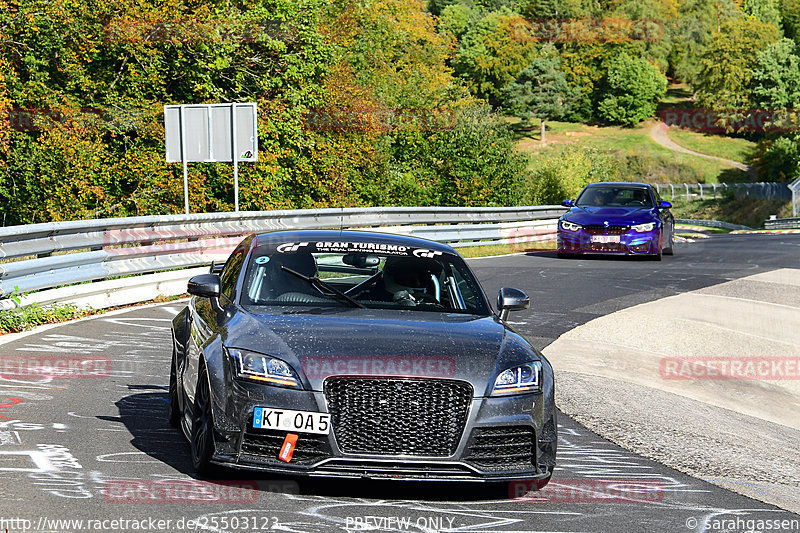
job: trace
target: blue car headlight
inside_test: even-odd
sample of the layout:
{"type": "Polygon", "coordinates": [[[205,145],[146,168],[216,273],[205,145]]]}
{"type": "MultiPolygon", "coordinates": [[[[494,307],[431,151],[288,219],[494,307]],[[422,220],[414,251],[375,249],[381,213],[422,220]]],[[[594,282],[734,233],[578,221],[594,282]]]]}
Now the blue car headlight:
{"type": "Polygon", "coordinates": [[[649,222],[651,223],[646,223],[634,225],[632,227],[633,230],[637,232],[648,232],[653,230],[655,226],[655,222],[649,222]]]}
{"type": "Polygon", "coordinates": [[[578,231],[582,229],[582,226],[562,219],[561,221],[560,219],[560,225],[561,229],[568,231],[578,231]]]}
{"type": "Polygon", "coordinates": [[[232,360],[236,375],[239,378],[255,381],[272,385],[284,387],[302,389],[302,385],[298,376],[289,364],[282,360],[271,356],[245,350],[231,348],[227,350],[232,360]]]}
{"type": "Polygon", "coordinates": [[[495,396],[526,393],[533,393],[541,391],[541,383],[542,365],[541,361],[534,361],[507,369],[500,373],[496,379],[494,385],[491,395],[495,396]]]}

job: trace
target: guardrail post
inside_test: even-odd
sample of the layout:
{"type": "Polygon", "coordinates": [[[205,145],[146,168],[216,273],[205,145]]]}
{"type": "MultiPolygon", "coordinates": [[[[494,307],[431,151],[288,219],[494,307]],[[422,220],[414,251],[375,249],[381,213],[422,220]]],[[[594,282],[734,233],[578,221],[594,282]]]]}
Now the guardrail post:
{"type": "Polygon", "coordinates": [[[686,192],[686,196],[688,202],[690,199],[689,185],[685,183],[683,185],[685,186],[686,192]]]}
{"type": "Polygon", "coordinates": [[[704,198],[703,191],[703,184],[701,183],[699,184],[700,190],[700,199],[702,200],[704,198]]]}
{"type": "Polygon", "coordinates": [[[716,199],[716,189],[717,185],[716,184],[712,184],[713,190],[713,198],[716,199]]]}
{"type": "Polygon", "coordinates": [[[671,192],[671,198],[674,203],[675,198],[674,185],[672,184],[670,184],[671,192]]]}

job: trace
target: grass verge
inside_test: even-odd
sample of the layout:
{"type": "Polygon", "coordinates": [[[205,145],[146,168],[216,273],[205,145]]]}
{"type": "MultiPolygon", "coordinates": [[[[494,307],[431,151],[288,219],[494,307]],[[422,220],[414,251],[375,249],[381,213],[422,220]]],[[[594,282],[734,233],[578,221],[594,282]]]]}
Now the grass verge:
{"type": "MultiPolygon", "coordinates": [[[[620,179],[626,181],[641,181],[651,183],[707,183],[747,181],[747,174],[723,162],[698,156],[674,152],[654,142],[649,136],[654,121],[648,121],[631,128],[610,126],[604,127],[557,121],[547,121],[546,143],[541,143],[536,125],[529,130],[517,130],[518,150],[530,154],[532,168],[542,156],[556,155],[567,146],[591,148],[613,155],[618,162],[620,179]]],[[[737,148],[724,148],[725,153],[746,150],[740,143],[734,142],[737,148]]],[[[740,139],[723,138],[716,141],[720,146],[729,140],[736,141],[740,139]]]]}
{"type": "Polygon", "coordinates": [[[708,155],[725,158],[742,163],[749,164],[755,152],[757,143],[746,139],[726,136],[717,134],[703,133],[672,127],[668,133],[669,137],[678,144],[688,149],[708,155]]]}
{"type": "Polygon", "coordinates": [[[776,215],[780,218],[790,216],[790,202],[785,201],[757,199],[745,197],[739,198],[728,198],[700,200],[687,200],[676,197],[672,211],[675,218],[715,220],[744,225],[753,228],[760,228],[769,215],[776,215]]]}
{"type": "Polygon", "coordinates": [[[466,258],[489,257],[487,256],[503,255],[541,250],[555,250],[556,246],[556,241],[554,239],[547,241],[528,242],[522,243],[506,244],[460,247],[456,248],[460,255],[466,258]]]}

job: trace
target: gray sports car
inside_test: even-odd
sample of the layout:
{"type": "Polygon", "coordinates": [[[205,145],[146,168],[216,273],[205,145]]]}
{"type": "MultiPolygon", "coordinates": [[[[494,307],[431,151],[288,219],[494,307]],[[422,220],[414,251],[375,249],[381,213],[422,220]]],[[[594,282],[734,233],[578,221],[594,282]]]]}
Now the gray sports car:
{"type": "Polygon", "coordinates": [[[187,290],[195,296],[173,321],[173,348],[169,394],[169,418],[189,439],[193,464],[200,474],[209,476],[217,465],[295,475],[437,480],[528,481],[541,488],[549,481],[555,464],[557,434],[553,370],[548,361],[506,323],[509,311],[528,309],[530,299],[521,290],[501,288],[494,314],[478,281],[459,254],[449,246],[405,236],[349,231],[289,231],[245,237],[220,271],[191,278],[187,290]]]}

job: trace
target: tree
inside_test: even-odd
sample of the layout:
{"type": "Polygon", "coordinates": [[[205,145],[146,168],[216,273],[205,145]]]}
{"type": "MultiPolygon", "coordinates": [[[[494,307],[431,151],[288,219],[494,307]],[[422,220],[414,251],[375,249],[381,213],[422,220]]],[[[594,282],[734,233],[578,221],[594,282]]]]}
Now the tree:
{"type": "Polygon", "coordinates": [[[752,71],[751,90],[751,101],[753,106],[764,109],[800,109],[800,59],[796,53],[797,47],[792,40],[785,38],[773,44],[757,55],[756,68],[752,71]]]}
{"type": "Polygon", "coordinates": [[[665,95],[667,84],[667,79],[658,69],[649,63],[643,58],[634,58],[623,52],[610,65],[607,76],[607,87],[604,98],[599,102],[598,110],[600,117],[609,122],[623,124],[632,126],[654,114],[658,101],[665,95]]]}
{"type": "Polygon", "coordinates": [[[800,46],[800,0],[782,0],[780,5],[781,15],[784,33],[786,37],[791,38],[800,46]]]}
{"type": "Polygon", "coordinates": [[[756,18],[765,23],[778,27],[781,25],[781,11],[780,0],[744,0],[742,8],[745,13],[756,18]]]}
{"type": "Polygon", "coordinates": [[[439,18],[438,29],[440,33],[447,34],[451,34],[458,39],[466,32],[468,28],[474,24],[480,16],[477,10],[467,5],[460,3],[447,5],[442,11],[439,18]]]}
{"type": "Polygon", "coordinates": [[[479,21],[464,34],[456,55],[455,70],[473,94],[497,106],[502,99],[502,89],[514,81],[521,70],[529,64],[535,53],[535,43],[530,31],[530,27],[522,17],[505,8],[499,11],[491,13],[479,21]]]}
{"type": "Polygon", "coordinates": [[[542,51],[541,55],[533,59],[529,65],[521,71],[517,79],[504,90],[506,107],[526,122],[535,117],[541,119],[541,141],[545,143],[545,121],[563,118],[570,110],[573,103],[579,96],[579,91],[569,86],[567,82],[565,73],[560,69],[560,60],[554,46],[548,45],[542,51]]]}
{"type": "Polygon", "coordinates": [[[724,22],[721,26],[721,31],[714,35],[700,61],[700,71],[696,84],[699,106],[717,110],[743,109],[749,105],[748,98],[752,73],[757,64],[757,54],[779,39],[779,32],[777,27],[752,17],[743,18],[739,17],[724,22]]]}

